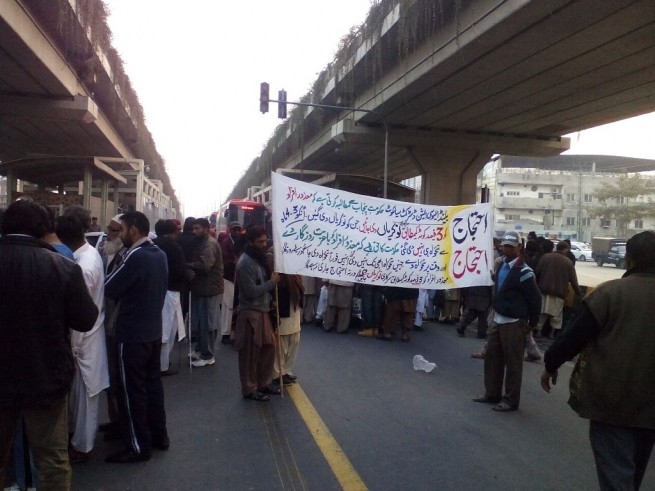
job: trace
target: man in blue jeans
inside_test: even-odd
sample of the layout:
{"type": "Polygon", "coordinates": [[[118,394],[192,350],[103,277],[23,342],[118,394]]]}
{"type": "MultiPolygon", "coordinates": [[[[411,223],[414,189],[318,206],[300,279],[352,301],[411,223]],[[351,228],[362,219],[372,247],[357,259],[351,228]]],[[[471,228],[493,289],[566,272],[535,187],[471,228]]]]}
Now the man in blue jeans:
{"type": "Polygon", "coordinates": [[[195,253],[192,262],[187,264],[195,275],[191,282],[191,303],[190,307],[191,317],[191,329],[197,340],[196,349],[192,355],[192,366],[197,367],[211,366],[215,364],[214,352],[217,335],[221,330],[220,324],[221,320],[220,311],[224,289],[223,266],[222,252],[219,244],[210,234],[210,222],[204,218],[197,218],[193,226],[193,232],[198,240],[198,248],[195,253]]]}
{"type": "Polygon", "coordinates": [[[590,440],[595,459],[600,488],[604,490],[639,490],[655,441],[655,331],[653,322],[655,311],[655,231],[645,231],[634,236],[626,243],[626,262],[628,269],[622,278],[603,283],[585,297],[579,313],[545,353],[545,369],[541,378],[541,385],[546,392],[551,392],[550,382],[556,383],[558,368],[566,361],[579,354],[571,379],[569,405],[582,417],[590,420],[590,440]]]}

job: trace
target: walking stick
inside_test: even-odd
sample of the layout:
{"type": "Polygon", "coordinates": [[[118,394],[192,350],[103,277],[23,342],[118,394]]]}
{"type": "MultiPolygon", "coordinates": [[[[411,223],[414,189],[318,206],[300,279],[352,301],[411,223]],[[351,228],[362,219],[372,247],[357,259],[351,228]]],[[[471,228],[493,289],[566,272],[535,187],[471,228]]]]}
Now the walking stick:
{"type": "Polygon", "coordinates": [[[192,327],[191,319],[192,311],[191,299],[192,295],[189,290],[189,296],[188,313],[187,317],[188,325],[188,341],[189,351],[188,356],[189,368],[191,374],[192,372],[192,337],[191,333],[192,327]]]}
{"type": "Polygon", "coordinates": [[[278,361],[278,377],[281,393],[281,397],[284,397],[284,387],[282,369],[282,350],[280,332],[280,325],[279,304],[278,287],[276,283],[275,288],[275,293],[276,315],[276,336],[277,348],[276,353],[278,361]]]}

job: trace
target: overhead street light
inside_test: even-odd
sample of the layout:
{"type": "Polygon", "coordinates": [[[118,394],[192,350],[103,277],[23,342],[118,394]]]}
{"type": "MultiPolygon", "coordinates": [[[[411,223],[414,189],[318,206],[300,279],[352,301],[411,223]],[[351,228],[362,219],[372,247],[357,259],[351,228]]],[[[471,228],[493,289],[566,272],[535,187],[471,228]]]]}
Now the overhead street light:
{"type": "Polygon", "coordinates": [[[268,102],[278,102],[278,117],[283,118],[280,114],[284,113],[284,117],[286,117],[286,105],[289,104],[297,106],[314,107],[336,110],[342,110],[354,112],[362,112],[372,114],[378,117],[384,128],[385,133],[384,152],[383,192],[383,196],[386,200],[388,192],[388,143],[389,131],[387,123],[381,115],[374,110],[365,109],[345,106],[330,105],[292,101],[286,100],[286,90],[279,91],[280,96],[278,100],[268,98],[269,85],[265,82],[261,84],[260,101],[260,109],[262,113],[268,112],[268,102]],[[266,86],[266,93],[267,97],[266,104],[266,110],[262,110],[262,103],[261,93],[263,93],[264,85],[266,86]],[[282,112],[280,105],[284,107],[282,112]]]}

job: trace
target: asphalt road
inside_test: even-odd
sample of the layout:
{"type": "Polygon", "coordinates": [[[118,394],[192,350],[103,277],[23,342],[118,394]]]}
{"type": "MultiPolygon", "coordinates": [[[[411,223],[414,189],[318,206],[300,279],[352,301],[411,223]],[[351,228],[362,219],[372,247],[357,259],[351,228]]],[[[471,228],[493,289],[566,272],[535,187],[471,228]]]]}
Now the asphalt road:
{"type": "Polygon", "coordinates": [[[620,278],[626,271],[613,265],[606,265],[599,267],[595,262],[589,261],[584,262],[578,261],[576,263],[576,272],[578,276],[578,280],[581,285],[594,287],[603,282],[613,279],[620,278]]]}
{"type": "MultiPolygon", "coordinates": [[[[590,490],[598,488],[593,460],[588,441],[588,422],[579,418],[566,404],[571,366],[561,368],[560,381],[552,393],[547,395],[538,385],[542,364],[525,362],[521,408],[513,413],[496,413],[487,405],[472,402],[472,398],[483,393],[483,362],[469,356],[483,344],[471,334],[459,339],[453,326],[427,323],[425,332],[413,333],[410,343],[385,342],[356,335],[354,331],[346,335],[327,333],[309,324],[303,328],[297,371],[300,386],[291,388],[293,393],[265,404],[241,399],[239,392],[236,352],[221,344],[215,366],[183,371],[164,380],[171,447],[168,452],[156,452],[150,462],[126,465],[104,464],[103,457],[118,446],[98,439],[92,461],[74,466],[74,490],[326,490],[349,489],[393,490],[472,490],[483,489],[590,490]],[[324,431],[300,416],[307,408],[298,406],[300,392],[307,397],[334,442],[325,446],[324,431]],[[431,373],[413,371],[411,358],[418,353],[438,365],[431,373]],[[350,465],[331,464],[335,455],[350,465]]],[[[655,489],[655,471],[649,468],[642,489],[655,489]]]]}

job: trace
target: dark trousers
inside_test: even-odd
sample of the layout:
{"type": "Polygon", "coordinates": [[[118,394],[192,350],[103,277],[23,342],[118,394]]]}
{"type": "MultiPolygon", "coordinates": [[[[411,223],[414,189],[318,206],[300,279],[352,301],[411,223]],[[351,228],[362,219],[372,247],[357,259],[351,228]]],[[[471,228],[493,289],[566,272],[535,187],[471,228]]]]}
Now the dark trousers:
{"type": "Polygon", "coordinates": [[[488,318],[488,309],[482,310],[478,310],[470,308],[466,308],[464,312],[463,316],[458,327],[458,331],[464,332],[467,327],[471,322],[477,318],[477,336],[480,338],[484,338],[486,335],[488,327],[487,316],[488,318]]]}
{"type": "Polygon", "coordinates": [[[106,389],[107,393],[107,401],[108,415],[110,422],[118,425],[119,421],[119,400],[120,380],[117,362],[118,359],[117,352],[118,343],[115,336],[106,336],[106,342],[108,357],[108,367],[110,386],[106,389]]]}
{"type": "Polygon", "coordinates": [[[524,318],[513,323],[495,324],[487,330],[487,347],[484,365],[485,395],[489,398],[497,398],[501,397],[504,377],[505,392],[502,398],[509,406],[519,407],[522,380],[523,356],[527,331],[527,322],[524,318]]]}
{"type": "Polygon", "coordinates": [[[384,303],[384,299],[379,288],[379,287],[371,285],[361,285],[360,292],[362,311],[362,327],[366,328],[375,327],[380,327],[382,322],[382,318],[384,303]]]}
{"type": "Polygon", "coordinates": [[[589,433],[591,445],[594,455],[599,483],[601,490],[636,490],[640,487],[655,441],[655,429],[650,429],[616,426],[591,420],[589,433]]]}
{"type": "Polygon", "coordinates": [[[143,343],[118,343],[118,364],[120,379],[119,416],[122,439],[127,447],[136,453],[150,452],[152,440],[160,442],[166,439],[167,435],[163,387],[161,381],[160,362],[161,340],[143,343]]]}

